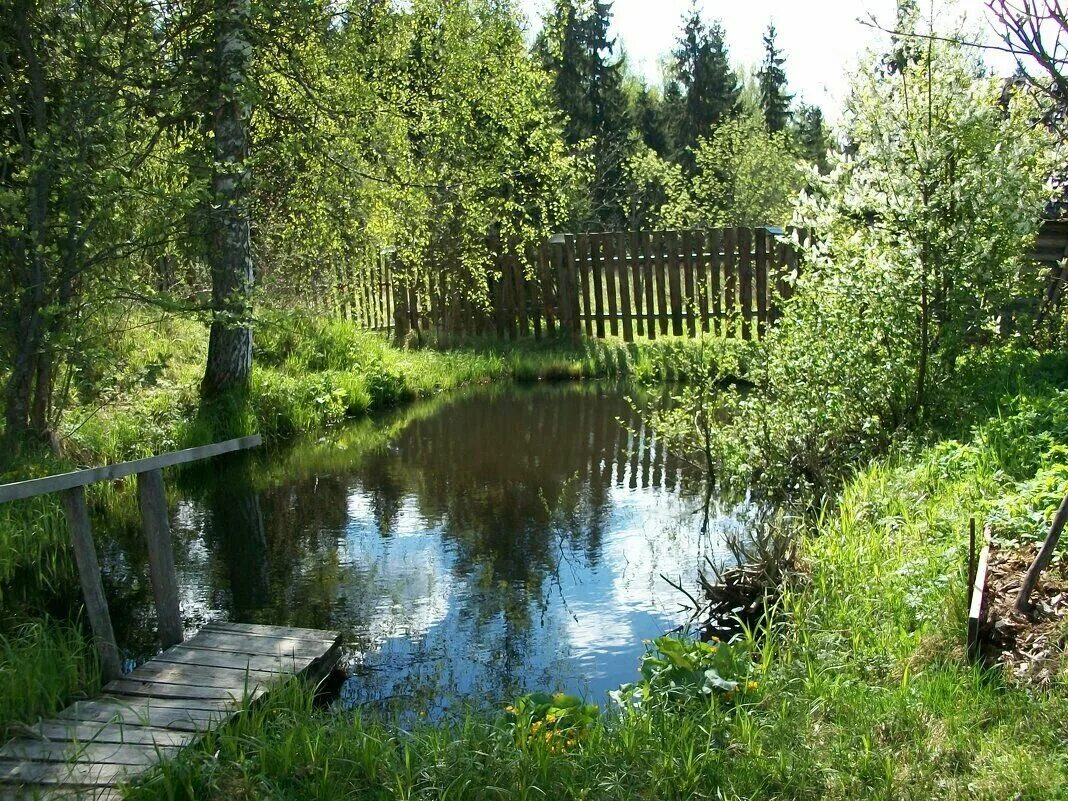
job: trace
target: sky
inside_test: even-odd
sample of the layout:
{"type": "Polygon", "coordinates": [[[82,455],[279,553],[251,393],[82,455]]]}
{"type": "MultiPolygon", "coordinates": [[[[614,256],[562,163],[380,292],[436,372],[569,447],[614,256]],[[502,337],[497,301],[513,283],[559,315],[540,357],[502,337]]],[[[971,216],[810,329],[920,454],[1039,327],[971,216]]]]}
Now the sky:
{"type": "MultiPolygon", "coordinates": [[[[835,120],[848,89],[848,76],[863,51],[886,37],[858,20],[874,17],[885,26],[890,26],[894,18],[896,0],[698,0],[706,20],[719,19],[723,25],[731,58],[735,66],[756,67],[763,57],[762,36],[769,20],[774,21],[778,32],[778,42],[787,59],[785,67],[791,90],[803,101],[820,105],[828,117],[835,120]]],[[[691,0],[614,0],[614,34],[625,49],[633,69],[651,82],[659,81],[661,58],[672,49],[684,14],[689,9],[691,0]]],[[[993,43],[998,39],[987,19],[983,0],[959,0],[957,6],[980,36],[993,43]]],[[[533,29],[539,28],[541,15],[550,0],[520,0],[533,29]]],[[[1007,54],[987,53],[987,61],[1000,72],[1011,73],[1014,64],[1007,54]]]]}

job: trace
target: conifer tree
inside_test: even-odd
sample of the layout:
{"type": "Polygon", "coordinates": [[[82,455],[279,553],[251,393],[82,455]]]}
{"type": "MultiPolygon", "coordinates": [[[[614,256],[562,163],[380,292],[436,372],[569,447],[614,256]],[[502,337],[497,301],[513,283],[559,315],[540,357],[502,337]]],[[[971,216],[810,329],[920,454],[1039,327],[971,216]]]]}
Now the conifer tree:
{"type": "Polygon", "coordinates": [[[773,23],[768,28],[763,39],[765,55],[758,77],[765,122],[769,132],[774,133],[784,130],[789,122],[791,115],[790,106],[793,96],[786,92],[787,79],[783,67],[785,60],[776,43],[777,32],[773,23]]]}
{"type": "Polygon", "coordinates": [[[665,93],[681,97],[675,133],[675,159],[690,173],[693,167],[692,149],[700,137],[708,137],[719,123],[736,114],[741,91],[737,76],[731,68],[723,30],[719,23],[706,24],[695,2],[684,22],[675,52],[674,74],[665,93]]]}
{"type": "Polygon", "coordinates": [[[624,85],[625,57],[616,54],[616,42],[609,34],[612,10],[612,0],[595,0],[591,5],[574,0],[557,0],[544,19],[543,29],[535,44],[535,51],[552,79],[554,93],[558,106],[566,114],[565,139],[572,147],[590,143],[594,174],[590,188],[591,208],[581,216],[589,218],[576,223],[618,223],[622,208],[619,194],[622,181],[622,167],[629,153],[634,122],[624,85]]]}
{"type": "Polygon", "coordinates": [[[828,169],[827,156],[830,145],[828,132],[822,111],[818,106],[806,104],[800,104],[794,118],[794,136],[798,147],[804,158],[818,167],[820,171],[825,173],[828,169]]]}

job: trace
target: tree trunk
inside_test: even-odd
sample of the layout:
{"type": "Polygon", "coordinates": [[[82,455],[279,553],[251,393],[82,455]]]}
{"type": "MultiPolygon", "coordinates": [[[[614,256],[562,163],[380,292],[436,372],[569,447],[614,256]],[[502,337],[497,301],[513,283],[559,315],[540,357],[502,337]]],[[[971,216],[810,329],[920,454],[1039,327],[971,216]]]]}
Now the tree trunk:
{"type": "Polygon", "coordinates": [[[38,355],[42,347],[45,323],[43,313],[47,303],[47,267],[45,263],[53,173],[49,154],[38,152],[38,142],[47,142],[49,126],[46,83],[38,47],[40,43],[32,27],[36,12],[32,3],[19,3],[15,10],[16,33],[20,54],[25,61],[27,77],[25,92],[27,129],[19,128],[21,156],[31,175],[27,185],[27,230],[25,235],[16,235],[12,244],[20,293],[16,344],[13,364],[5,389],[5,431],[8,442],[17,444],[32,433],[44,436],[44,431],[32,432],[31,424],[35,403],[33,399],[35,382],[40,364],[38,355]]]}
{"type": "Polygon", "coordinates": [[[248,35],[249,0],[215,0],[215,46],[217,90],[214,120],[214,145],[212,231],[212,320],[206,369],[202,385],[202,394],[207,400],[248,386],[252,363],[251,296],[253,281],[246,171],[248,103],[244,95],[251,46],[248,35]]]}

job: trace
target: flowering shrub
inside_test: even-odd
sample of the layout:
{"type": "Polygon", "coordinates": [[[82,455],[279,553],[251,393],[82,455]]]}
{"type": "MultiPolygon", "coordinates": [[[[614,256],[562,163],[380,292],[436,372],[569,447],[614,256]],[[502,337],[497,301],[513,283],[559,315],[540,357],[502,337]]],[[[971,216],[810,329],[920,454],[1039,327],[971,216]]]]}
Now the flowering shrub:
{"type": "Polygon", "coordinates": [[[573,749],[579,745],[592,724],[596,722],[599,710],[596,705],[584,703],[580,698],[562,693],[532,693],[522,696],[505,709],[518,747],[528,747],[538,743],[544,743],[552,753],[573,749]]]}

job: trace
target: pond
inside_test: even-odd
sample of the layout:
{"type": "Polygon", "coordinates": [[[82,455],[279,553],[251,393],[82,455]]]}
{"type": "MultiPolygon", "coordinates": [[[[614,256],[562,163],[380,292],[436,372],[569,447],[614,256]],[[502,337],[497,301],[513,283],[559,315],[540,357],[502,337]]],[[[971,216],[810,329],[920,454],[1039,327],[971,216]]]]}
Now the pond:
{"type": "MultiPolygon", "coordinates": [[[[498,703],[522,691],[562,689],[601,703],[606,692],[635,677],[643,642],[686,623],[685,598],[668,580],[693,588],[703,558],[723,559],[723,535],[744,525],[746,507],[715,502],[707,524],[698,478],[644,429],[623,388],[596,384],[481,387],[444,396],[310,440],[247,457],[226,457],[171,484],[173,530],[184,614],[190,629],[212,619],[342,629],[352,652],[341,704],[382,704],[439,713],[459,701],[498,703]]],[[[135,525],[102,554],[116,628],[129,657],[142,660],[153,653],[154,634],[150,587],[135,525]]]]}

